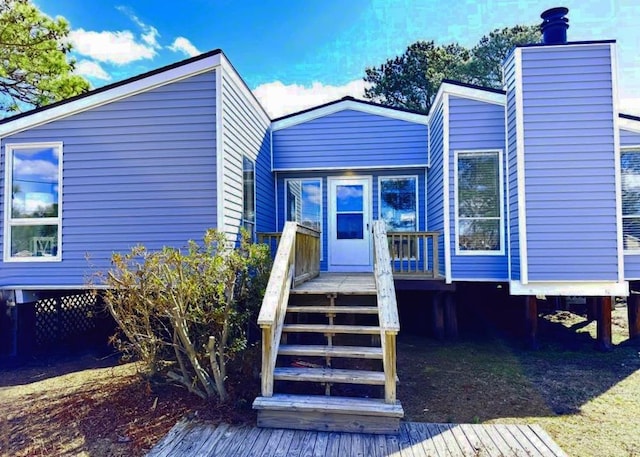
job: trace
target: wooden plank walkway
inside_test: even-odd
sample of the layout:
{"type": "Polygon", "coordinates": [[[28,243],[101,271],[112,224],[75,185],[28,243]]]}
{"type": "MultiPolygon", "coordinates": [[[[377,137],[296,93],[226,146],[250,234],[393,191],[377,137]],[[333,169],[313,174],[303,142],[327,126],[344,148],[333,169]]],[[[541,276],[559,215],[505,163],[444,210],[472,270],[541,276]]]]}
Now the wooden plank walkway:
{"type": "Polygon", "coordinates": [[[333,293],[357,295],[376,295],[376,289],[373,273],[321,273],[319,276],[296,287],[290,290],[292,294],[318,294],[333,293]]]}
{"type": "Polygon", "coordinates": [[[210,456],[223,457],[239,456],[266,457],[424,457],[549,457],[566,455],[541,427],[534,425],[437,424],[402,422],[399,435],[380,435],[327,432],[317,432],[262,428],[246,426],[215,425],[184,420],[175,425],[166,436],[149,452],[148,457],[210,456]]]}

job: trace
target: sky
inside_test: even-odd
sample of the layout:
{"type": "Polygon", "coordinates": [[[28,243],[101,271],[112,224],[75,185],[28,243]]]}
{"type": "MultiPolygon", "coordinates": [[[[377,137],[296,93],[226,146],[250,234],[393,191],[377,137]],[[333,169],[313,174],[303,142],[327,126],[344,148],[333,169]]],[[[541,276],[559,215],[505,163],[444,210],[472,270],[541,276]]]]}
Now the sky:
{"type": "Polygon", "coordinates": [[[70,24],[70,35],[78,72],[86,76],[94,87],[100,87],[217,48],[223,51],[273,118],[348,95],[363,97],[365,68],[379,65],[400,54],[412,43],[419,40],[433,40],[438,44],[458,43],[469,48],[491,30],[518,24],[539,24],[541,11],[556,6],[568,6],[570,23],[568,37],[570,41],[616,39],[618,43],[618,71],[621,111],[640,116],[640,2],[636,0],[481,0],[260,0],[173,0],[34,0],[35,4],[49,16],[64,16],[70,24]]]}

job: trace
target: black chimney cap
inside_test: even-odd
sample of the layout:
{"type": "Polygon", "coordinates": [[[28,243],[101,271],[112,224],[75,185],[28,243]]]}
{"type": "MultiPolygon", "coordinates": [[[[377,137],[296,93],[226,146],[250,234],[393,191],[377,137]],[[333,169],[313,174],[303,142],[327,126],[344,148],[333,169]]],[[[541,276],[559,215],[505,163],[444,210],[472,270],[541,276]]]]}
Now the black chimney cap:
{"type": "Polygon", "coordinates": [[[539,25],[543,36],[542,40],[543,44],[567,44],[567,30],[569,26],[569,20],[565,16],[569,10],[565,7],[556,7],[544,11],[541,15],[543,22],[539,25]]]}

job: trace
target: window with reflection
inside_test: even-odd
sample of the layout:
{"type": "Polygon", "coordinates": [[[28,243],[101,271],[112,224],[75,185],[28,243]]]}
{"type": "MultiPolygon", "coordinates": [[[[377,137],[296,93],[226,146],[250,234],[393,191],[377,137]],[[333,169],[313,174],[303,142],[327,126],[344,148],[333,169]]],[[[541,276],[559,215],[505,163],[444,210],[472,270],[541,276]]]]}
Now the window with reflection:
{"type": "Polygon", "coordinates": [[[466,252],[473,253],[499,253],[502,248],[501,244],[502,236],[500,185],[500,151],[473,152],[457,152],[456,157],[457,249],[460,253],[466,252]]]}
{"type": "Polygon", "coordinates": [[[624,250],[640,251],[640,148],[635,149],[623,149],[621,153],[622,202],[624,250]]]}
{"type": "Polygon", "coordinates": [[[320,179],[292,179],[286,181],[286,221],[293,221],[321,232],[322,222],[322,188],[320,179]]]}
{"type": "Polygon", "coordinates": [[[255,162],[254,162],[244,155],[243,160],[243,226],[253,237],[255,232],[255,214],[256,210],[255,199],[255,162]]]}
{"type": "Polygon", "coordinates": [[[9,210],[5,212],[6,223],[10,242],[5,244],[5,259],[16,260],[60,260],[60,248],[59,244],[61,219],[60,196],[62,144],[15,144],[7,146],[7,179],[11,187],[11,192],[6,197],[6,206],[9,210]]]}
{"type": "Polygon", "coordinates": [[[404,231],[413,232],[417,231],[417,176],[409,176],[407,177],[379,177],[380,197],[380,218],[385,221],[387,231],[394,232],[404,231]]]}

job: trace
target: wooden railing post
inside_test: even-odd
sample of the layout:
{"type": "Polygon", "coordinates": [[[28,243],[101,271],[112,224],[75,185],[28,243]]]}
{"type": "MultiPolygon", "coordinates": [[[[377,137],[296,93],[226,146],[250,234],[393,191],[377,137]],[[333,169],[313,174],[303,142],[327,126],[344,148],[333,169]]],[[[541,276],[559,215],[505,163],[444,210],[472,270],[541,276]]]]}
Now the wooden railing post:
{"type": "Polygon", "coordinates": [[[278,349],[292,281],[295,268],[295,251],[297,224],[293,222],[286,222],[277,251],[258,318],[258,323],[262,330],[262,361],[261,384],[262,395],[268,397],[273,395],[273,376],[278,349]]]}
{"type": "Polygon", "coordinates": [[[390,260],[393,273],[404,275],[419,276],[429,278],[437,278],[439,275],[439,265],[438,232],[387,232],[389,248],[391,255],[390,260]]]}
{"type": "Polygon", "coordinates": [[[373,229],[374,249],[374,277],[376,285],[381,342],[383,353],[383,365],[385,376],[385,403],[396,403],[396,336],[400,329],[391,261],[389,250],[389,244],[384,221],[374,221],[373,229]]]}

